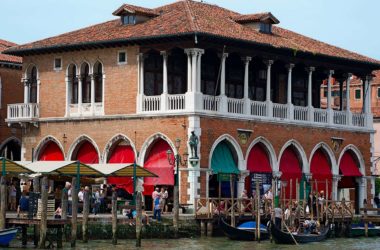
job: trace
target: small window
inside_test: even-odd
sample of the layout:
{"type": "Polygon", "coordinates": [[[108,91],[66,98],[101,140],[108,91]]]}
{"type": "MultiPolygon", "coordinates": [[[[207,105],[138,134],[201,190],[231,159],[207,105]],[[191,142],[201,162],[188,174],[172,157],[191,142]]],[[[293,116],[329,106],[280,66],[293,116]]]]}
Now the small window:
{"type": "Polygon", "coordinates": [[[355,98],[356,100],[360,100],[361,98],[361,89],[355,89],[355,98]]]}
{"type": "Polygon", "coordinates": [[[136,22],[136,17],[133,15],[127,15],[120,17],[122,18],[122,22],[124,25],[131,24],[135,24],[136,22]]]}
{"type": "Polygon", "coordinates": [[[61,70],[62,68],[62,59],[60,58],[55,58],[54,61],[54,70],[61,70]]]}
{"type": "Polygon", "coordinates": [[[380,100],[380,87],[378,87],[377,90],[377,98],[379,98],[380,100]]]}
{"type": "Polygon", "coordinates": [[[260,30],[263,34],[264,33],[270,34],[272,31],[272,25],[267,23],[260,23],[260,30]]]}
{"type": "Polygon", "coordinates": [[[121,51],[119,52],[118,53],[118,64],[126,64],[127,62],[127,55],[125,51],[121,51]]]}

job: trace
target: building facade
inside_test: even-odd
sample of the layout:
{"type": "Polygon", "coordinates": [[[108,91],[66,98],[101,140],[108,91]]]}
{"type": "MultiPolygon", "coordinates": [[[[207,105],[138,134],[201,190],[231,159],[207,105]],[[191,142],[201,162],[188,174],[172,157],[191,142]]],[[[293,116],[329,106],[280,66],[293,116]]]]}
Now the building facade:
{"type": "MultiPolygon", "coordinates": [[[[329,199],[338,199],[339,189],[354,189],[352,199],[360,207],[364,199],[372,200],[374,185],[372,161],[373,131],[371,104],[366,97],[364,112],[357,113],[350,109],[334,111],[331,98],[334,78],[343,78],[351,82],[351,73],[360,77],[366,86],[371,86],[372,71],[380,68],[378,61],[322,43],[278,27],[279,21],[270,13],[244,15],[209,4],[185,0],[153,9],[129,5],[123,5],[113,13],[118,19],[11,49],[7,53],[23,57],[24,104],[8,105],[7,121],[10,125],[22,123],[25,131],[22,141],[22,160],[79,160],[85,163],[120,163],[133,161],[158,174],[160,178],[144,179],[144,189],[147,197],[155,185],[174,186],[174,169],[167,159],[168,150],[185,157],[191,150],[187,142],[192,131],[199,139],[197,146],[198,159],[193,155],[179,168],[180,203],[194,205],[196,197],[216,197],[219,191],[218,174],[237,175],[235,184],[239,194],[245,189],[250,189],[253,174],[265,174],[283,180],[287,197],[295,197],[297,184],[305,180],[316,189],[326,191],[329,199]],[[321,105],[321,84],[327,83],[327,106],[321,105]],[[26,106],[30,112],[25,116],[19,111],[26,106]]],[[[229,181],[222,181],[222,195],[229,196],[229,181]]],[[[347,98],[346,107],[350,107],[351,100],[347,98]]]]}
{"type": "Polygon", "coordinates": [[[21,84],[22,64],[22,58],[8,55],[1,53],[5,50],[16,45],[14,43],[0,39],[0,156],[4,156],[12,160],[21,160],[21,129],[17,126],[9,127],[5,120],[7,117],[7,104],[22,103],[23,101],[23,88],[21,84]]]}

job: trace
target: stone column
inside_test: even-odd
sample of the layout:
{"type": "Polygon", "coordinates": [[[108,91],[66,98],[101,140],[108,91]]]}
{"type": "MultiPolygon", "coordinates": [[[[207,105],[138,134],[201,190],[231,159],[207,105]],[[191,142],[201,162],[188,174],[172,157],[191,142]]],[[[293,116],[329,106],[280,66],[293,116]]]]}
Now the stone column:
{"type": "Polygon", "coordinates": [[[40,97],[40,86],[41,82],[38,76],[37,81],[37,88],[36,99],[36,103],[39,103],[40,97]]]}
{"type": "Polygon", "coordinates": [[[287,96],[288,114],[288,119],[293,120],[294,118],[294,107],[292,103],[292,71],[295,65],[293,64],[289,64],[288,66],[287,64],[288,70],[288,81],[287,92],[287,96]]]}
{"type": "MultiPolygon", "coordinates": [[[[188,116],[188,127],[187,132],[188,138],[193,130],[198,137],[199,141],[197,149],[198,155],[198,160],[194,160],[189,159],[187,164],[188,172],[188,176],[187,180],[189,184],[189,188],[185,189],[185,190],[181,190],[181,195],[185,194],[186,190],[189,197],[188,203],[193,204],[193,208],[195,208],[195,198],[199,198],[200,184],[200,174],[201,176],[200,160],[202,156],[201,153],[201,145],[202,139],[201,141],[202,130],[200,126],[200,116],[188,116]]],[[[191,152],[190,146],[186,142],[187,148],[187,152],[191,152]]]]}
{"type": "Polygon", "coordinates": [[[332,182],[332,200],[334,200],[335,201],[339,199],[338,194],[338,183],[341,179],[341,176],[339,175],[333,175],[332,182]]]}
{"type": "MultiPolygon", "coordinates": [[[[363,200],[367,198],[366,195],[366,181],[365,177],[358,177],[357,176],[356,181],[358,184],[359,188],[358,192],[359,208],[363,208],[363,200]]],[[[368,200],[367,202],[369,202],[368,200]]]]}
{"type": "Polygon", "coordinates": [[[186,103],[186,111],[193,112],[202,108],[202,93],[200,92],[201,72],[201,56],[205,51],[202,49],[194,48],[185,49],[185,52],[188,56],[188,67],[187,78],[188,84],[187,82],[186,103]]]}
{"type": "Polygon", "coordinates": [[[191,85],[192,89],[192,92],[195,93],[196,91],[197,74],[197,55],[196,51],[193,50],[193,53],[191,54],[192,58],[192,76],[191,74],[192,81],[191,85]]]}
{"type": "Polygon", "coordinates": [[[24,103],[29,103],[29,90],[28,79],[24,78],[23,80],[22,78],[22,81],[24,85],[24,103]]]}
{"type": "Polygon", "coordinates": [[[328,122],[329,124],[333,124],[333,111],[331,107],[331,91],[332,93],[331,89],[333,82],[333,78],[334,70],[330,70],[329,72],[328,79],[328,83],[327,100],[327,106],[328,118],[328,122]]]}
{"type": "Polygon", "coordinates": [[[346,103],[347,121],[347,125],[352,125],[352,114],[350,108],[350,85],[352,74],[350,73],[347,74],[346,83],[346,103]]]}
{"type": "Polygon", "coordinates": [[[221,57],[221,73],[220,84],[221,82],[220,90],[221,104],[220,109],[221,107],[220,112],[225,113],[229,112],[228,111],[227,96],[226,97],[225,86],[226,86],[225,81],[225,63],[228,56],[228,53],[223,53],[221,57]]]}
{"type": "MultiPolygon", "coordinates": [[[[247,171],[242,172],[244,171],[242,171],[239,176],[238,178],[237,189],[237,196],[235,197],[240,198],[240,196],[243,192],[243,191],[245,188],[245,179],[248,175],[249,177],[249,172],[247,171]]],[[[249,194],[251,192],[247,190],[249,194]]]]}
{"type": "Polygon", "coordinates": [[[92,74],[90,75],[91,81],[91,114],[94,115],[95,113],[95,79],[94,74],[92,74]]]}
{"type": "Polygon", "coordinates": [[[81,116],[82,114],[82,77],[80,74],[78,77],[78,112],[81,116]]]}
{"type": "Polygon", "coordinates": [[[197,50],[197,80],[196,92],[198,93],[199,92],[200,94],[201,90],[201,56],[203,55],[204,51],[202,50],[197,50]]]}
{"type": "Polygon", "coordinates": [[[250,57],[243,57],[242,60],[243,60],[245,65],[244,84],[244,114],[248,115],[252,114],[250,112],[250,108],[249,89],[249,64],[252,58],[250,57]]]}
{"type": "Polygon", "coordinates": [[[365,105],[364,112],[366,116],[366,126],[369,128],[373,128],[373,116],[371,110],[372,93],[371,88],[372,88],[371,84],[372,78],[371,74],[366,76],[365,85],[365,93],[364,91],[365,97],[365,105]]]}
{"type": "Polygon", "coordinates": [[[314,67],[309,67],[308,69],[307,67],[308,75],[308,120],[311,122],[315,121],[314,120],[314,108],[312,102],[312,76],[315,69],[314,67]]]}
{"type": "Polygon", "coordinates": [[[70,88],[71,84],[72,84],[70,79],[68,75],[65,77],[66,89],[66,102],[65,117],[69,117],[70,115],[70,88]]]}
{"type": "Polygon", "coordinates": [[[167,106],[168,100],[168,80],[167,65],[168,55],[166,51],[161,51],[161,55],[163,56],[163,92],[161,95],[161,111],[165,111],[169,108],[167,106]]]}
{"type": "Polygon", "coordinates": [[[273,115],[273,104],[271,100],[271,67],[274,62],[273,60],[268,60],[265,62],[267,66],[267,75],[266,92],[266,99],[267,111],[267,115],[268,117],[272,117],[273,115]]]}
{"type": "Polygon", "coordinates": [[[190,50],[185,50],[185,52],[187,55],[187,92],[191,92],[192,88],[192,84],[191,86],[192,80],[192,53],[194,53],[190,50]]]}
{"type": "Polygon", "coordinates": [[[139,53],[137,56],[138,73],[137,80],[137,95],[136,102],[137,112],[142,112],[143,110],[142,104],[143,100],[144,88],[144,58],[143,53],[139,53]]]}

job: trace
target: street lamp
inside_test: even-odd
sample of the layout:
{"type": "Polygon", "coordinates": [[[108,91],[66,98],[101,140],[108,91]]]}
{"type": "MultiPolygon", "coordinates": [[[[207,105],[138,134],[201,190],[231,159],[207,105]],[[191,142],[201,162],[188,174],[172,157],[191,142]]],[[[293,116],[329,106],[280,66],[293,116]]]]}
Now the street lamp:
{"type": "Polygon", "coordinates": [[[173,193],[173,212],[174,210],[173,221],[174,231],[175,237],[178,237],[178,233],[179,211],[179,166],[187,166],[188,156],[187,150],[182,156],[178,153],[180,148],[181,141],[178,137],[175,141],[175,146],[177,153],[173,158],[173,153],[171,149],[167,150],[167,158],[170,165],[173,166],[173,172],[175,169],[175,181],[173,193]]]}

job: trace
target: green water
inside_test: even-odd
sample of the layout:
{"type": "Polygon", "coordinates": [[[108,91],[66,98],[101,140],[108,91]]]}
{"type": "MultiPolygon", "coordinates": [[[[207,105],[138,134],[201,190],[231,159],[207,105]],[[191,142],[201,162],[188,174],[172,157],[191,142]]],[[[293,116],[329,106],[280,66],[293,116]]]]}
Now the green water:
{"type": "MultiPolygon", "coordinates": [[[[246,242],[232,241],[222,237],[217,237],[213,238],[182,239],[176,240],[151,239],[142,241],[142,246],[140,249],[145,250],[166,249],[164,250],[175,249],[192,249],[196,250],[205,249],[242,249],[246,250],[251,249],[290,249],[295,250],[299,249],[316,250],[324,250],[322,249],[335,250],[343,249],[345,250],[358,249],[373,250],[380,249],[380,237],[374,238],[350,238],[330,239],[320,243],[315,243],[299,246],[277,245],[268,241],[263,241],[262,243],[252,242],[246,242]]],[[[113,246],[110,241],[100,241],[92,240],[87,244],[83,244],[79,239],[76,249],[85,250],[92,250],[97,249],[102,250],[135,249],[135,240],[119,240],[118,245],[113,246]]],[[[66,249],[70,249],[69,243],[65,243],[64,248],[66,249]]],[[[10,246],[15,249],[17,245],[10,246]]],[[[33,246],[29,245],[28,248],[33,246]]]]}

